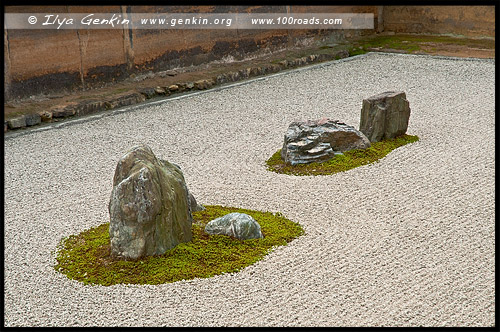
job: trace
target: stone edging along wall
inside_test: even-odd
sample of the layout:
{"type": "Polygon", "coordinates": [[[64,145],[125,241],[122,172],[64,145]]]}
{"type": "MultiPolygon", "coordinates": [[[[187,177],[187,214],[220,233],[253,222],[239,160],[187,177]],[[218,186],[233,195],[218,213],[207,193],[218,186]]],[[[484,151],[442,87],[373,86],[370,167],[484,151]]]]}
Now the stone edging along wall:
{"type": "MultiPolygon", "coordinates": [[[[4,132],[15,129],[20,129],[39,125],[43,122],[56,122],[66,118],[77,116],[81,116],[114,109],[135,104],[157,97],[163,97],[188,91],[208,89],[219,85],[273,73],[310,64],[349,57],[349,53],[345,50],[335,52],[326,54],[314,54],[291,60],[283,60],[276,64],[267,64],[224,73],[217,76],[199,80],[194,82],[179,82],[168,86],[162,87],[158,86],[138,89],[134,92],[119,96],[101,100],[101,99],[86,100],[81,102],[74,102],[35,114],[23,115],[10,119],[4,123],[4,132]]],[[[161,72],[157,75],[162,75],[166,72],[161,72]]]]}

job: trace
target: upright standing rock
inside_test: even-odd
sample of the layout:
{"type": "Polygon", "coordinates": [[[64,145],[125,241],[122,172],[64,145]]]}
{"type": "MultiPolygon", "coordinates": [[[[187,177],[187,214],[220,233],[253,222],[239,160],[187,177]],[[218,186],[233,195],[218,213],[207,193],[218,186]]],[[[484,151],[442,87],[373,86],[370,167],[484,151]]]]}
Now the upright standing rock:
{"type": "Polygon", "coordinates": [[[191,227],[192,219],[187,187],[181,170],[167,161],[157,159],[150,148],[144,144],[132,148],[121,158],[116,167],[113,183],[113,187],[109,204],[110,222],[109,230],[112,256],[124,259],[137,259],[145,256],[160,255],[182,242],[191,241],[192,237],[191,227]]]}
{"type": "MultiPolygon", "coordinates": [[[[189,205],[191,212],[194,212],[201,211],[205,210],[205,207],[197,202],[193,194],[188,190],[188,199],[189,205]]],[[[182,172],[182,170],[180,166],[174,163],[171,163],[172,165],[176,167],[182,172]]]]}
{"type": "Polygon", "coordinates": [[[360,131],[364,133],[371,142],[377,142],[386,139],[390,139],[405,134],[407,129],[410,115],[410,110],[409,103],[404,92],[397,92],[389,91],[364,99],[361,112],[360,127],[360,131]]]}

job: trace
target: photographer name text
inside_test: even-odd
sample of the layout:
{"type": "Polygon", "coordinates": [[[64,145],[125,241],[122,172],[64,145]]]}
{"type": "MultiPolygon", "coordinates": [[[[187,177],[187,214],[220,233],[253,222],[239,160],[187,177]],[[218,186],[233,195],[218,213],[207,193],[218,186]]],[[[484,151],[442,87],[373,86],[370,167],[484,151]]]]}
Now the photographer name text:
{"type": "MultiPolygon", "coordinates": [[[[115,27],[115,25],[126,25],[130,23],[129,19],[122,18],[121,15],[112,14],[111,18],[95,18],[93,14],[89,14],[80,19],[80,24],[89,26],[94,25],[110,25],[111,27],[115,27]]],[[[43,26],[52,25],[56,26],[57,24],[57,29],[60,29],[62,26],[75,25],[74,18],[61,16],[61,18],[59,14],[49,14],[44,16],[47,19],[42,24],[43,26]]]]}

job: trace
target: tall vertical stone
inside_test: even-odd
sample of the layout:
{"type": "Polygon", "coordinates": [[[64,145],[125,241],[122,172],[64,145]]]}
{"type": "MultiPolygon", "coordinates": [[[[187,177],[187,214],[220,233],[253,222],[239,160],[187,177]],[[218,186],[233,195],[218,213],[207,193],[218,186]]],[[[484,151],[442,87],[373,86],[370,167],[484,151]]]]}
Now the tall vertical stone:
{"type": "Polygon", "coordinates": [[[188,190],[181,169],[166,161],[158,159],[147,145],[138,145],[129,150],[118,162],[113,181],[113,187],[109,204],[110,222],[109,232],[112,256],[121,259],[137,259],[145,256],[160,255],[173,248],[180,243],[191,241],[192,237],[191,227],[192,219],[188,190]]]}
{"type": "Polygon", "coordinates": [[[364,99],[361,112],[360,127],[360,131],[372,142],[377,142],[386,139],[390,139],[405,134],[407,129],[410,115],[410,110],[409,103],[404,92],[397,92],[389,91],[364,99]]]}

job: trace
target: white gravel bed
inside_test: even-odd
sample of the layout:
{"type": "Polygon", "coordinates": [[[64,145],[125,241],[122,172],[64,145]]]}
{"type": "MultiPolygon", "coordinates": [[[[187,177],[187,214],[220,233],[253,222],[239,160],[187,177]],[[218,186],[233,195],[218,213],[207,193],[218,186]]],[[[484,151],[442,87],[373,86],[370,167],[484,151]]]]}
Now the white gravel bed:
{"type": "Polygon", "coordinates": [[[424,56],[375,53],[269,77],[245,84],[148,105],[137,110],[5,139],[4,319],[7,326],[493,326],[495,321],[494,132],[494,60],[477,60],[424,56]],[[138,143],[147,143],[158,157],[180,164],[190,189],[200,203],[226,205],[280,213],[304,226],[306,234],[268,254],[263,260],[236,273],[154,286],[146,285],[85,286],[55,271],[53,251],[62,238],[109,221],[108,204],[116,162],[128,149],[138,143]],[[389,90],[405,90],[412,110],[407,134],[418,135],[421,141],[396,149],[378,163],[329,176],[288,176],[267,171],[265,162],[281,145],[289,122],[330,116],[358,128],[362,99],[389,90]]]}

